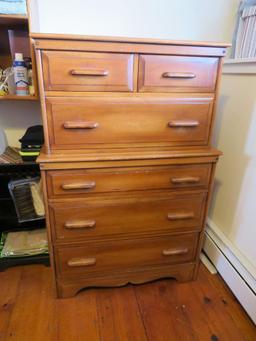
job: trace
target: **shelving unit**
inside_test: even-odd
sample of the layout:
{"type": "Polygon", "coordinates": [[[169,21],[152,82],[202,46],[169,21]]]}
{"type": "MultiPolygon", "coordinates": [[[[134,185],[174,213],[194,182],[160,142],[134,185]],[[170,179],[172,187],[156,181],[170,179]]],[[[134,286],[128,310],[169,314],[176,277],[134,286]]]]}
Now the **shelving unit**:
{"type": "Polygon", "coordinates": [[[13,15],[7,14],[0,14],[0,19],[1,25],[6,25],[8,26],[10,25],[25,24],[25,26],[28,20],[28,17],[25,15],[19,15],[11,14],[13,15]]]}
{"type": "Polygon", "coordinates": [[[31,57],[32,61],[33,79],[34,86],[35,90],[35,94],[32,96],[30,95],[26,96],[8,95],[0,96],[0,100],[7,100],[11,101],[16,100],[38,100],[38,95],[36,74],[35,69],[35,58],[33,48],[32,50],[31,40],[29,36],[29,21],[28,16],[24,15],[10,15],[0,14],[0,67],[4,69],[12,65],[13,59],[12,51],[20,52],[27,51],[25,57],[31,57]],[[13,30],[14,34],[17,38],[10,42],[8,30],[13,30]],[[17,50],[15,47],[17,44],[17,50]]]}
{"type": "MultiPolygon", "coordinates": [[[[0,101],[35,101],[39,99],[38,94],[36,74],[35,59],[34,53],[29,35],[30,19],[30,15],[10,15],[0,14],[0,67],[4,69],[12,65],[13,61],[13,52],[23,52],[22,48],[28,52],[23,55],[26,57],[31,57],[32,61],[33,79],[35,91],[35,95],[20,96],[8,94],[0,97],[0,101]],[[12,41],[12,49],[11,46],[8,30],[13,30],[18,41],[12,41]]],[[[45,219],[24,222],[20,223],[17,217],[13,201],[8,190],[8,184],[10,180],[16,180],[28,177],[40,176],[39,165],[35,162],[25,162],[21,161],[16,163],[0,163],[0,237],[3,232],[8,232],[21,231],[41,228],[45,228],[45,219]]],[[[13,266],[29,264],[40,264],[49,265],[49,254],[43,254],[27,257],[12,257],[0,258],[0,272],[8,268],[13,266]]]]}
{"type": "Polygon", "coordinates": [[[0,100],[12,100],[21,101],[19,100],[24,101],[37,101],[38,99],[38,97],[37,96],[33,96],[29,95],[25,96],[9,95],[3,95],[5,96],[0,96],[0,100]]]}
{"type": "Polygon", "coordinates": [[[14,162],[4,163],[0,163],[0,181],[1,185],[0,190],[0,233],[6,230],[10,230],[16,228],[24,230],[24,229],[29,228],[40,225],[40,227],[44,226],[45,222],[43,218],[42,221],[34,221],[22,223],[19,222],[16,213],[13,201],[10,194],[8,189],[8,185],[9,181],[14,180],[18,180],[26,178],[37,177],[40,175],[39,165],[35,162],[31,161],[25,162],[21,159],[14,162]]]}
{"type": "MultiPolygon", "coordinates": [[[[34,162],[25,162],[21,161],[20,163],[8,163],[0,165],[0,181],[1,185],[0,192],[0,239],[2,231],[9,232],[29,230],[37,228],[45,228],[45,219],[20,223],[19,222],[16,213],[13,201],[8,190],[8,182],[11,180],[16,180],[21,179],[27,176],[36,177],[34,176],[39,176],[40,173],[38,164],[34,162]]],[[[41,254],[37,255],[28,257],[8,257],[0,259],[0,272],[10,267],[19,265],[32,264],[43,264],[49,266],[49,254],[41,254]]]]}
{"type": "Polygon", "coordinates": [[[37,264],[42,264],[46,266],[50,266],[50,262],[49,255],[45,254],[46,255],[40,255],[21,257],[5,258],[1,259],[0,264],[0,272],[6,270],[6,269],[11,267],[20,265],[37,264]]]}

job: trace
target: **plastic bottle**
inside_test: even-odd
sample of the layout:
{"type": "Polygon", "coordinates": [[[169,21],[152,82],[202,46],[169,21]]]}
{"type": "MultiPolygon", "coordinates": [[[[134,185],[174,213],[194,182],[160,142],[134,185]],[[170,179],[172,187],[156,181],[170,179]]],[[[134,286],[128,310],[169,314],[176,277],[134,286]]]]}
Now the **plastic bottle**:
{"type": "Polygon", "coordinates": [[[30,60],[27,70],[28,68],[28,85],[29,95],[33,96],[34,95],[35,95],[33,80],[33,76],[32,65],[31,58],[30,60]]]}
{"type": "Polygon", "coordinates": [[[25,63],[23,59],[23,54],[21,53],[15,53],[15,58],[13,66],[14,66],[14,77],[16,89],[16,95],[18,95],[23,96],[28,95],[28,78],[27,69],[25,63]]]}

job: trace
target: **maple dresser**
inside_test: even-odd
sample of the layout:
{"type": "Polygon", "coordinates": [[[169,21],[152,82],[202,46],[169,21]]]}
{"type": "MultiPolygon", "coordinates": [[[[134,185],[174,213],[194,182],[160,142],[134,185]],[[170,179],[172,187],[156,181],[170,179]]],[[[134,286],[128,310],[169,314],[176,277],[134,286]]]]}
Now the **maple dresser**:
{"type": "Polygon", "coordinates": [[[72,296],[85,287],[116,286],[132,283],[140,283],[166,277],[172,277],[179,281],[187,281],[196,278],[205,222],[214,175],[214,171],[220,152],[210,147],[222,60],[228,45],[199,42],[187,42],[156,40],[36,34],[33,38],[36,55],[45,139],[45,148],[39,159],[43,179],[52,265],[58,298],[72,296]]]}

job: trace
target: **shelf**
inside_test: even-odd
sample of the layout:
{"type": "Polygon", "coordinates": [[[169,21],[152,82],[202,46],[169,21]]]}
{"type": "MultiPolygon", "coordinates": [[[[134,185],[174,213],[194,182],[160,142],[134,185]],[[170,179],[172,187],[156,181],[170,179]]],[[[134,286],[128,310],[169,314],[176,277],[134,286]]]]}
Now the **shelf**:
{"type": "Polygon", "coordinates": [[[224,60],[223,69],[223,74],[234,74],[239,75],[237,74],[246,75],[255,75],[256,73],[256,60],[254,57],[253,59],[249,58],[244,58],[242,59],[226,59],[224,60]]]}
{"type": "Polygon", "coordinates": [[[27,15],[17,15],[13,14],[13,15],[0,14],[0,25],[12,25],[10,26],[17,25],[24,25],[28,24],[28,19],[27,15]]]}
{"type": "Polygon", "coordinates": [[[22,158],[20,162],[13,163],[15,162],[11,163],[13,162],[5,163],[1,163],[1,160],[0,163],[0,173],[1,175],[1,170],[3,167],[14,166],[14,167],[19,166],[32,166],[37,165],[39,164],[35,161],[23,161],[22,158]]]}
{"type": "Polygon", "coordinates": [[[0,261],[0,272],[1,272],[11,267],[21,265],[38,264],[42,264],[46,266],[50,266],[50,261],[49,254],[41,254],[37,255],[24,257],[11,257],[1,258],[0,261]]]}
{"type": "MultiPolygon", "coordinates": [[[[32,61],[32,69],[35,71],[35,56],[32,49],[31,40],[29,36],[29,22],[28,17],[25,13],[24,15],[14,14],[9,15],[7,14],[0,14],[0,61],[1,61],[0,65],[1,69],[5,69],[11,66],[16,52],[24,53],[23,54],[24,57],[31,57],[32,61]]],[[[0,100],[25,101],[34,101],[38,100],[37,81],[36,73],[37,72],[33,72],[33,81],[35,88],[35,96],[22,96],[10,95],[0,96],[0,100]]]]}
{"type": "Polygon", "coordinates": [[[19,100],[24,101],[37,101],[38,99],[38,97],[36,96],[26,95],[28,96],[9,95],[3,95],[5,96],[0,96],[0,100],[14,100],[21,101],[19,100]]]}
{"type": "Polygon", "coordinates": [[[229,64],[241,64],[256,63],[256,58],[238,58],[236,59],[226,59],[224,60],[224,64],[228,65],[229,64]]]}

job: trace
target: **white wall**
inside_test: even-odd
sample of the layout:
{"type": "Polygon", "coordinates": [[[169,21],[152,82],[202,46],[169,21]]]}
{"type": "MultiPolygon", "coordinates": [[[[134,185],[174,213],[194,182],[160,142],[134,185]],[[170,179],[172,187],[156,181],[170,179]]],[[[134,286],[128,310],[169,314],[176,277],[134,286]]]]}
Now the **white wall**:
{"type": "Polygon", "coordinates": [[[29,101],[6,101],[0,100],[0,127],[4,129],[7,139],[8,145],[13,146],[20,147],[20,143],[18,141],[19,138],[21,138],[27,128],[32,125],[41,124],[41,114],[39,102],[29,101]]]}
{"type": "Polygon", "coordinates": [[[214,194],[209,216],[214,223],[225,235],[234,246],[244,257],[242,261],[247,268],[252,268],[256,275],[256,161],[256,98],[255,94],[256,84],[256,74],[225,74],[224,72],[220,92],[220,99],[217,114],[216,126],[214,139],[217,146],[224,154],[221,158],[217,167],[214,194]]]}
{"type": "Polygon", "coordinates": [[[31,0],[34,16],[38,7],[39,20],[33,22],[32,30],[47,33],[64,33],[73,34],[96,35],[125,36],[136,37],[148,37],[189,40],[231,41],[234,19],[239,0],[216,0],[212,1],[198,0],[110,0],[90,1],[92,0],[74,0],[70,1],[60,0],[31,0]]]}

